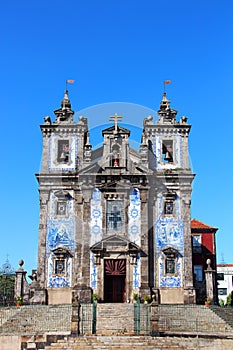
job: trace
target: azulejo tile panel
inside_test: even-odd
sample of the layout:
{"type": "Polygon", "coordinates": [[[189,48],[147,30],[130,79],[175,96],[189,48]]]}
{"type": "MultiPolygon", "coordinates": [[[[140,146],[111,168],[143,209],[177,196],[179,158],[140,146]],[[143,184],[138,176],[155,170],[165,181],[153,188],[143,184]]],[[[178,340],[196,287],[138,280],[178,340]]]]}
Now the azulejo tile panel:
{"type": "Polygon", "coordinates": [[[157,220],[155,230],[156,228],[156,251],[159,252],[166,248],[170,247],[174,248],[180,252],[182,254],[183,254],[184,248],[184,225],[182,220],[178,220],[174,218],[168,218],[164,217],[157,220]]]}
{"type": "Polygon", "coordinates": [[[91,211],[90,230],[90,244],[91,246],[96,243],[102,239],[102,222],[103,218],[102,211],[101,198],[101,194],[100,190],[96,189],[95,188],[92,195],[91,204],[91,211]]]}
{"type": "Polygon", "coordinates": [[[163,209],[163,196],[160,194],[157,199],[158,203],[157,210],[158,208],[158,218],[155,223],[156,243],[156,255],[158,259],[159,281],[159,287],[181,287],[183,282],[183,265],[184,243],[184,224],[182,219],[181,221],[180,206],[180,199],[177,194],[175,209],[175,217],[167,217],[162,215],[163,209]],[[175,263],[176,269],[174,276],[166,275],[165,270],[165,266],[166,256],[163,251],[168,248],[174,248],[177,252],[175,259],[175,263]]]}
{"type": "MultiPolygon", "coordinates": [[[[95,188],[92,194],[91,205],[91,210],[90,231],[90,246],[102,240],[103,235],[102,228],[102,222],[103,218],[101,200],[101,191],[95,188]]],[[[94,264],[94,256],[92,252],[90,254],[90,285],[95,291],[97,288],[97,274],[98,268],[94,264]]]]}
{"type": "Polygon", "coordinates": [[[159,285],[161,288],[164,287],[169,288],[182,287],[183,283],[182,276],[182,266],[183,260],[181,255],[180,254],[176,257],[177,261],[176,262],[176,274],[173,276],[166,276],[165,273],[165,255],[161,252],[158,260],[159,264],[159,285]]]}
{"type": "Polygon", "coordinates": [[[96,290],[97,288],[97,266],[94,265],[94,255],[91,251],[90,254],[90,285],[93,290],[96,290]]]}
{"type": "Polygon", "coordinates": [[[135,290],[139,288],[141,284],[141,274],[140,276],[141,261],[139,255],[140,254],[137,254],[136,263],[136,265],[134,265],[133,270],[133,287],[135,290]]]}
{"type": "Polygon", "coordinates": [[[141,229],[141,206],[139,190],[135,188],[131,191],[130,196],[130,203],[128,209],[128,239],[138,245],[140,245],[141,229]]]}
{"type": "Polygon", "coordinates": [[[48,261],[48,268],[47,275],[48,287],[54,287],[58,288],[71,286],[71,265],[72,261],[71,257],[67,257],[66,267],[66,271],[64,276],[55,275],[54,270],[54,262],[55,256],[53,251],[58,248],[62,248],[73,254],[75,249],[74,235],[75,229],[75,224],[73,208],[73,200],[71,197],[67,200],[68,214],[64,217],[57,217],[55,212],[56,204],[57,197],[52,192],[50,195],[50,210],[48,214],[47,223],[46,253],[48,261]]]}
{"type": "Polygon", "coordinates": [[[57,276],[53,274],[54,268],[54,261],[53,259],[54,257],[52,253],[49,257],[48,262],[48,288],[61,288],[70,287],[72,282],[71,279],[72,273],[71,275],[72,269],[72,259],[68,257],[66,274],[65,276],[57,276]]]}

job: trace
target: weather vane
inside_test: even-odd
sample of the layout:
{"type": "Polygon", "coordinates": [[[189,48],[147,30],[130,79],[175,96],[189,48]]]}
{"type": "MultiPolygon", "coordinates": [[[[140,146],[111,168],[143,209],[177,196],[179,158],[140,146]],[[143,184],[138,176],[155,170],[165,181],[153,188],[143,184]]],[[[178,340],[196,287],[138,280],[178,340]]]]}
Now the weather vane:
{"type": "Polygon", "coordinates": [[[163,85],[164,83],[164,92],[166,92],[166,90],[165,86],[169,84],[171,84],[171,80],[164,80],[163,85]]]}
{"type": "Polygon", "coordinates": [[[73,84],[75,81],[72,79],[67,79],[66,82],[66,90],[68,90],[68,84],[73,84]]]}

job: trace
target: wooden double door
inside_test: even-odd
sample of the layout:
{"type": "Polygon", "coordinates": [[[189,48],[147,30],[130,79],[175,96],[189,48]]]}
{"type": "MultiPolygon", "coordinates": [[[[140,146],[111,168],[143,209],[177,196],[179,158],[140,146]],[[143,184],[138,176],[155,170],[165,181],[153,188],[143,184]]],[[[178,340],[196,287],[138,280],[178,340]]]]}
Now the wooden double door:
{"type": "Polygon", "coordinates": [[[125,296],[126,274],[126,260],[124,259],[105,259],[104,262],[104,302],[124,302],[125,300],[125,296]]]}

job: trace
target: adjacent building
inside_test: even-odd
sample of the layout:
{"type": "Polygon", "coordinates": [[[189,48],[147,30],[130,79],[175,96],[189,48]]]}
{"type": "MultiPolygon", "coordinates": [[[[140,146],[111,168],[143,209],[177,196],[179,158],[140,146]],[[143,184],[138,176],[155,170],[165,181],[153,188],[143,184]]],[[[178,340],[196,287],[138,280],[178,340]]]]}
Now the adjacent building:
{"type": "Polygon", "coordinates": [[[233,264],[226,264],[222,263],[224,264],[218,264],[217,267],[217,282],[218,294],[219,302],[222,300],[225,305],[227,301],[227,297],[233,290],[233,264]]]}
{"type": "Polygon", "coordinates": [[[206,283],[206,273],[211,273],[213,280],[213,298],[214,303],[217,303],[217,284],[216,279],[217,275],[216,254],[216,238],[215,236],[218,229],[214,227],[208,225],[196,219],[192,219],[191,222],[192,244],[192,255],[193,265],[194,281],[194,285],[196,289],[196,300],[198,304],[203,304],[208,293],[206,283]],[[207,272],[208,266],[207,260],[213,272],[207,272]]]}

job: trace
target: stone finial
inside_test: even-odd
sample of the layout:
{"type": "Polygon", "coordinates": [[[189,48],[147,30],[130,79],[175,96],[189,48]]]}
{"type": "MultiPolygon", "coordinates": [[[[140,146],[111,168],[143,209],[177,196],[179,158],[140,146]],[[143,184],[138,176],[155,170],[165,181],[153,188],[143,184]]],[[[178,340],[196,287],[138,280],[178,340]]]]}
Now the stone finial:
{"type": "Polygon", "coordinates": [[[44,119],[44,124],[49,124],[50,125],[51,124],[51,120],[50,116],[45,116],[44,119]]]}
{"type": "Polygon", "coordinates": [[[166,92],[164,92],[163,95],[162,100],[160,104],[160,108],[158,112],[159,122],[159,123],[172,124],[176,123],[176,119],[177,111],[171,108],[170,107],[170,100],[167,99],[166,92]]]}
{"type": "Polygon", "coordinates": [[[146,124],[153,124],[153,116],[149,115],[148,117],[144,118],[144,123],[143,121],[144,126],[146,124]]]}
{"type": "Polygon", "coordinates": [[[211,265],[211,259],[208,258],[206,261],[207,266],[207,270],[212,270],[211,265]]]}
{"type": "Polygon", "coordinates": [[[68,90],[65,90],[64,92],[64,96],[62,101],[61,104],[62,109],[71,108],[71,104],[69,99],[68,96],[68,90]]]}
{"type": "Polygon", "coordinates": [[[19,267],[20,265],[19,270],[22,271],[23,269],[22,265],[23,266],[24,265],[24,261],[25,260],[21,259],[19,261],[19,267]]]}
{"type": "Polygon", "coordinates": [[[180,119],[180,124],[187,124],[187,122],[188,118],[186,116],[182,116],[180,119]]]}

